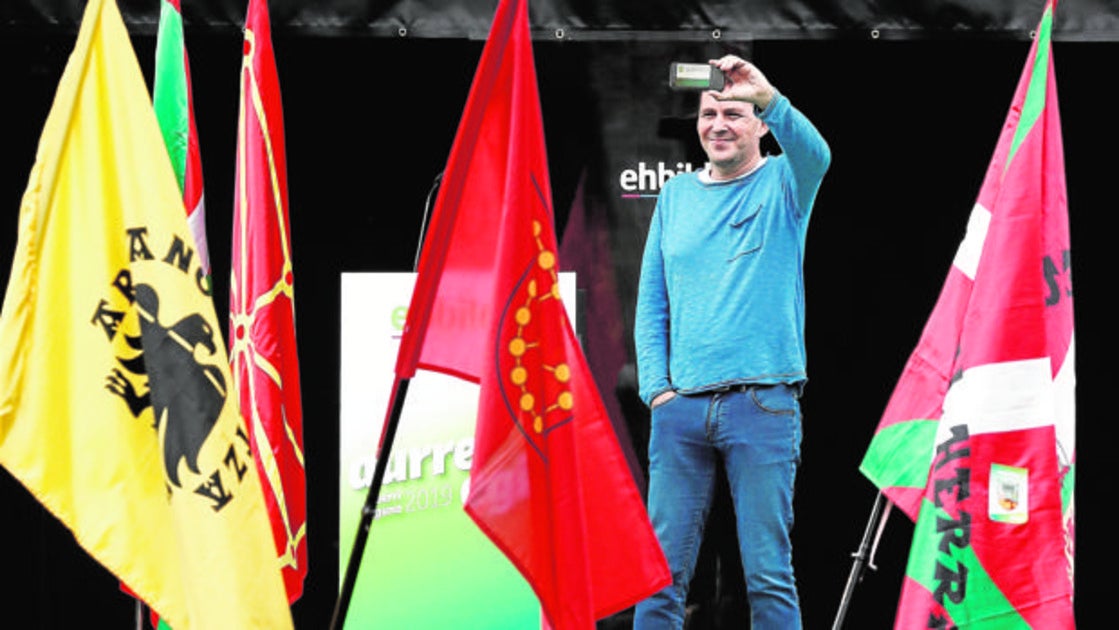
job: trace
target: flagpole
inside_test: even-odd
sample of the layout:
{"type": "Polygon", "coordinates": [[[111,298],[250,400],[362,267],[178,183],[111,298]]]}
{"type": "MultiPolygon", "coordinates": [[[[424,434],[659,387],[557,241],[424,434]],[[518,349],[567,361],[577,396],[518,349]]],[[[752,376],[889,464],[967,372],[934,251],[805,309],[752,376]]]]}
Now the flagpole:
{"type": "MultiPolygon", "coordinates": [[[[388,461],[406,396],[410,379],[395,376],[391,397],[391,405],[382,430],[382,434],[378,449],[373,477],[362,512],[353,548],[349,557],[346,572],[330,625],[331,630],[341,630],[344,624],[370,528],[374,516],[388,461]]],[[[419,239],[420,247],[423,243],[431,204],[442,180],[443,173],[441,170],[435,177],[426,201],[423,222],[419,239]]],[[[418,247],[414,270],[418,265],[420,249],[418,247]]]]}
{"type": "Polygon", "coordinates": [[[840,630],[856,586],[861,581],[864,570],[868,565],[873,571],[877,568],[873,562],[874,551],[877,545],[877,541],[888,517],[890,505],[880,491],[876,497],[871,513],[858,550],[853,554],[854,560],[832,630],[840,630]],[[872,537],[872,533],[877,529],[878,535],[872,537]]]}
{"type": "Polygon", "coordinates": [[[362,557],[373,519],[388,461],[410,380],[396,377],[394,381],[390,412],[385,422],[377,455],[373,478],[364,504],[361,511],[361,519],[356,533],[353,547],[347,564],[347,568],[333,615],[330,628],[334,630],[339,630],[343,627],[362,557]]]}
{"type": "Polygon", "coordinates": [[[440,186],[444,171],[440,171],[435,177],[427,197],[425,204],[425,211],[423,217],[414,263],[413,270],[418,269],[422,246],[426,232],[427,224],[432,206],[432,202],[440,186]]]}

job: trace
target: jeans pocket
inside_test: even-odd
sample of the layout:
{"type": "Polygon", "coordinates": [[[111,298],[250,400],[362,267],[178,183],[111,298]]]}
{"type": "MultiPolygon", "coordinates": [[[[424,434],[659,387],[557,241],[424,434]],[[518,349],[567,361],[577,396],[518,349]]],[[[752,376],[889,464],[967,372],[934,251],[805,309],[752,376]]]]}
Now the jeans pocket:
{"type": "Polygon", "coordinates": [[[779,385],[751,387],[749,391],[752,400],[759,409],[768,413],[782,415],[795,415],[798,410],[798,401],[792,389],[788,385],[779,384],[779,385]]]}
{"type": "Polygon", "coordinates": [[[680,397],[680,394],[674,392],[674,395],[665,400],[650,407],[650,411],[654,411],[659,409],[671,403],[680,397]]]}

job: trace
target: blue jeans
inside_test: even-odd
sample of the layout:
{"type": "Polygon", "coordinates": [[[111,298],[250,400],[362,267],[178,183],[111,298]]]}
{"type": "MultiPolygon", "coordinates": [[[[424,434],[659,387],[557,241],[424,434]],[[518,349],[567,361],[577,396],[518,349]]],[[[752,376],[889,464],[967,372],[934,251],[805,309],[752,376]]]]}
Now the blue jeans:
{"type": "Polygon", "coordinates": [[[791,385],[741,387],[722,392],[678,396],[652,409],[649,459],[648,511],[672,574],[673,584],[636,605],[634,629],[683,628],[686,602],[716,484],[717,458],[723,458],[734,507],[738,539],[753,630],[800,630],[801,618],[793,571],[790,532],[793,522],[793,492],[802,434],[798,390],[791,385]]]}

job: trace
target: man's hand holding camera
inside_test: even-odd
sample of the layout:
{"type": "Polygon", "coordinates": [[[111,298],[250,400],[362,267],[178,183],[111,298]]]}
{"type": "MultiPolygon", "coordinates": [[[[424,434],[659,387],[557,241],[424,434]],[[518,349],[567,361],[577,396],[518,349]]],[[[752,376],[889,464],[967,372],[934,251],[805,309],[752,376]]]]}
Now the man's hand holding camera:
{"type": "Polygon", "coordinates": [[[754,65],[734,55],[727,55],[719,59],[708,61],[711,65],[723,72],[726,79],[724,87],[721,91],[708,91],[719,101],[734,100],[749,102],[755,105],[758,110],[764,110],[769,104],[774,95],[775,89],[761,71],[754,65]]]}

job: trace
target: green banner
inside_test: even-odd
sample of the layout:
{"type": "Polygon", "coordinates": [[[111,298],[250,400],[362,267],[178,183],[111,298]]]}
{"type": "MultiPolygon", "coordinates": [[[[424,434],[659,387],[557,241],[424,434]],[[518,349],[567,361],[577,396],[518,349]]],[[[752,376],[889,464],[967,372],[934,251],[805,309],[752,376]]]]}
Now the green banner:
{"type": "MultiPolygon", "coordinates": [[[[539,603],[524,578],[465,514],[462,505],[468,491],[478,390],[476,383],[422,370],[411,380],[376,505],[376,510],[346,616],[346,628],[383,627],[481,629],[489,630],[539,628],[541,621],[539,603]]],[[[411,273],[343,273],[342,277],[341,324],[339,528],[339,585],[344,580],[362,508],[366,502],[394,376],[393,368],[415,276],[411,273]]],[[[560,278],[565,304],[574,309],[574,277],[560,278]]]]}

